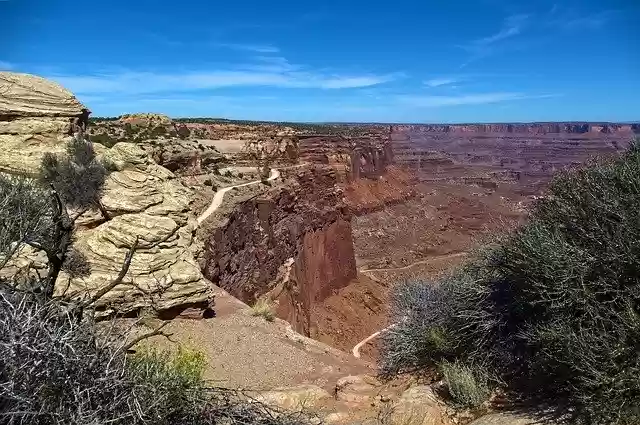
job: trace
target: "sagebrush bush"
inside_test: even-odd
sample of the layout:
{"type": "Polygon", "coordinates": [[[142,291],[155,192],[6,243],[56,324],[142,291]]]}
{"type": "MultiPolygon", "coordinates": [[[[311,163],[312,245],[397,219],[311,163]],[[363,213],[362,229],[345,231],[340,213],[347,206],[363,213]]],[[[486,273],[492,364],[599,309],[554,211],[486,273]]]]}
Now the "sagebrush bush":
{"type": "Polygon", "coordinates": [[[405,318],[383,338],[382,369],[392,372],[429,367],[442,360],[487,364],[495,375],[521,400],[549,404],[570,413],[575,420],[588,424],[619,424],[640,422],[640,351],[637,346],[640,338],[640,150],[637,143],[621,157],[560,175],[551,182],[547,196],[537,203],[528,222],[457,273],[436,283],[417,283],[398,286],[393,304],[394,316],[405,318]]]}
{"type": "Polygon", "coordinates": [[[126,353],[126,337],[115,331],[115,326],[96,327],[87,311],[80,310],[77,305],[45,297],[40,293],[18,291],[5,281],[0,286],[0,424],[57,425],[88,425],[103,424],[126,425],[142,424],[167,425],[259,424],[266,425],[296,425],[308,423],[308,418],[301,414],[284,413],[254,401],[239,392],[227,389],[210,387],[202,378],[204,359],[201,353],[189,350],[181,350],[174,354],[148,349],[129,356],[126,353]]]}
{"type": "Polygon", "coordinates": [[[251,308],[251,315],[256,316],[262,317],[266,320],[271,322],[275,320],[275,313],[273,304],[268,299],[264,298],[259,298],[254,304],[251,308]]]}
{"type": "Polygon", "coordinates": [[[463,407],[474,408],[478,407],[489,399],[490,394],[488,374],[483,367],[467,365],[460,362],[450,362],[445,360],[439,364],[439,369],[447,386],[449,393],[456,404],[463,407]]]}
{"type": "Polygon", "coordinates": [[[43,157],[41,165],[41,179],[44,183],[52,185],[66,204],[79,209],[98,208],[105,217],[105,220],[109,218],[108,214],[101,204],[100,199],[105,181],[112,165],[97,159],[92,143],[81,138],[74,137],[66,146],[66,156],[58,156],[47,152],[43,157]]]}

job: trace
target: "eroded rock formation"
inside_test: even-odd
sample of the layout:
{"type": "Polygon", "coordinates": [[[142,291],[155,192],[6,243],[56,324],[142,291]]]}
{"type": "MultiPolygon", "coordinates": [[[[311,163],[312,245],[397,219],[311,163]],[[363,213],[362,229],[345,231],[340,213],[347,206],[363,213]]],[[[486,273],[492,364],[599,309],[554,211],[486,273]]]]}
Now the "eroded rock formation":
{"type": "Polygon", "coordinates": [[[422,133],[450,133],[463,134],[468,133],[491,134],[510,134],[531,135],[554,134],[574,134],[587,135],[612,134],[627,135],[635,133],[640,133],[640,126],[636,124],[602,123],[578,122],[551,122],[549,123],[506,123],[484,124],[428,124],[406,125],[397,125],[393,126],[395,131],[403,132],[422,133]]]}
{"type": "Polygon", "coordinates": [[[151,156],[155,162],[174,172],[197,174],[202,173],[208,166],[224,161],[224,156],[212,145],[200,142],[189,137],[189,132],[185,133],[181,131],[182,126],[174,122],[168,116],[156,114],[135,114],[131,115],[124,115],[115,121],[105,120],[99,120],[92,123],[88,130],[91,141],[110,146],[120,142],[131,142],[135,143],[151,156]]]}
{"type": "Polygon", "coordinates": [[[311,305],[327,297],[331,292],[348,284],[356,275],[356,271],[351,230],[350,214],[336,185],[335,172],[326,166],[300,171],[288,185],[271,190],[267,193],[240,203],[226,220],[215,228],[206,244],[205,253],[205,276],[243,301],[250,302],[265,294],[278,302],[278,316],[290,322],[301,333],[308,335],[312,320],[310,309],[311,305]]]}
{"type": "Polygon", "coordinates": [[[44,152],[63,152],[66,143],[73,134],[85,129],[89,113],[88,109],[77,100],[72,93],[54,82],[32,75],[9,72],[0,72],[0,171],[33,175],[37,173],[44,152]]]}
{"type": "MultiPolygon", "coordinates": [[[[192,196],[192,191],[181,183],[172,172],[157,164],[139,147],[130,143],[119,143],[109,149],[99,144],[94,145],[96,152],[115,166],[116,170],[107,177],[101,202],[110,217],[107,221],[96,211],[88,211],[76,221],[77,227],[72,247],[87,257],[91,273],[84,277],[71,277],[63,274],[57,282],[56,292],[80,296],[94,293],[109,284],[118,275],[126,254],[137,237],[139,242],[128,273],[123,282],[99,300],[98,308],[105,314],[132,314],[144,308],[153,309],[163,315],[174,315],[187,308],[198,308],[202,313],[211,303],[210,285],[203,277],[193,253],[193,236],[196,224],[195,218],[189,208],[192,196]]],[[[89,110],[68,91],[53,82],[32,75],[2,72],[0,76],[0,171],[5,172],[32,175],[38,174],[42,158],[45,153],[59,153],[64,151],[70,138],[84,133],[87,127],[89,110]]],[[[31,257],[38,257],[33,251],[31,257]]]]}
{"type": "Polygon", "coordinates": [[[343,171],[349,180],[356,180],[360,178],[368,178],[373,179],[378,178],[384,174],[388,165],[393,162],[393,151],[391,143],[381,138],[365,137],[353,138],[331,135],[309,135],[300,137],[300,154],[301,160],[316,163],[334,166],[338,171],[343,171]]]}
{"type": "Polygon", "coordinates": [[[156,310],[162,315],[170,316],[179,313],[186,308],[195,308],[204,313],[210,303],[210,284],[203,278],[193,252],[193,238],[196,222],[189,208],[192,191],[180,183],[171,172],[152,161],[145,152],[135,145],[127,143],[118,143],[102,155],[118,168],[108,176],[101,202],[112,219],[103,223],[94,214],[80,219],[74,246],[88,258],[92,273],[87,277],[61,278],[56,289],[70,295],[92,293],[109,284],[117,275],[126,253],[137,237],[139,242],[128,273],[122,284],[117,286],[100,300],[98,306],[106,314],[132,314],[146,308],[156,310]]]}

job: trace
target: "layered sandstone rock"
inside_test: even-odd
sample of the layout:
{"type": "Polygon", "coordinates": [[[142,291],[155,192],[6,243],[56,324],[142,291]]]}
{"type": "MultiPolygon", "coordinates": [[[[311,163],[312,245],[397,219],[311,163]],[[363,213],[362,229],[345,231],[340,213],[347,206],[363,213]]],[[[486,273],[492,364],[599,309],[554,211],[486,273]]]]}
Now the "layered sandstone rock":
{"type": "Polygon", "coordinates": [[[393,152],[391,143],[380,137],[368,137],[350,138],[332,135],[308,135],[300,137],[300,156],[302,160],[307,162],[331,165],[339,170],[344,171],[349,180],[356,180],[360,178],[376,179],[385,173],[387,166],[393,162],[393,152]]]}
{"type": "Polygon", "coordinates": [[[139,242],[128,273],[122,284],[117,286],[99,301],[99,307],[107,314],[116,313],[120,314],[133,313],[146,308],[152,308],[164,314],[171,315],[186,307],[206,309],[210,300],[210,287],[201,274],[192,249],[196,221],[189,209],[191,190],[180,183],[171,172],[156,164],[138,147],[132,144],[120,143],[102,154],[118,169],[110,174],[106,182],[102,202],[112,219],[100,224],[95,215],[79,220],[79,224],[83,226],[77,231],[74,247],[86,256],[92,269],[89,277],[77,277],[70,280],[63,278],[58,281],[58,292],[66,291],[70,295],[81,295],[94,292],[109,284],[118,274],[126,254],[137,237],[139,242]]]}
{"type": "Polygon", "coordinates": [[[127,114],[123,115],[118,119],[118,123],[123,124],[129,124],[135,126],[148,127],[165,126],[169,126],[173,125],[172,120],[167,116],[162,114],[148,113],[139,113],[135,114],[127,114]]]}
{"type": "Polygon", "coordinates": [[[640,128],[636,125],[630,124],[606,123],[590,123],[586,122],[556,123],[507,123],[485,124],[434,124],[400,125],[393,126],[394,131],[404,132],[437,133],[452,133],[463,134],[467,133],[539,135],[544,134],[631,134],[639,132],[640,128]]]}
{"type": "Polygon", "coordinates": [[[412,387],[405,391],[394,405],[389,420],[391,424],[432,425],[452,425],[453,421],[446,415],[444,404],[434,393],[432,387],[423,385],[412,387]]]}
{"type": "Polygon", "coordinates": [[[347,285],[356,275],[356,271],[351,230],[351,217],[335,184],[336,180],[335,174],[330,168],[313,168],[298,173],[295,179],[285,186],[274,189],[263,195],[251,198],[239,204],[225,220],[215,226],[205,248],[205,276],[241,300],[251,303],[258,297],[266,294],[278,303],[278,316],[288,321],[301,333],[308,335],[312,323],[311,306],[325,298],[333,291],[347,285]]]}
{"type": "Polygon", "coordinates": [[[120,142],[132,142],[138,145],[151,156],[155,162],[174,172],[199,174],[210,165],[224,161],[225,157],[213,145],[195,140],[188,131],[185,133],[180,130],[185,125],[178,125],[165,115],[153,114],[135,114],[131,115],[124,115],[115,121],[101,120],[96,121],[89,127],[88,131],[91,141],[110,146],[120,142]]]}
{"type": "Polygon", "coordinates": [[[43,155],[47,152],[63,152],[66,143],[75,132],[84,130],[89,113],[88,109],[75,98],[72,93],[55,83],[33,75],[8,72],[0,72],[0,171],[32,175],[37,173],[43,155]]]}

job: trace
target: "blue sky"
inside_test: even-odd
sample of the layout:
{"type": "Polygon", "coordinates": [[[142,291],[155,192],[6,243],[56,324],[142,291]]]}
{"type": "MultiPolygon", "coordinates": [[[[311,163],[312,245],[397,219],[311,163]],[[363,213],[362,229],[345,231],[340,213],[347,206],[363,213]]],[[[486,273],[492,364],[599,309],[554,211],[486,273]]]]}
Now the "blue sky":
{"type": "Polygon", "coordinates": [[[640,121],[640,0],[452,0],[394,1],[328,0],[321,2],[280,0],[270,1],[195,1],[97,0],[80,2],[48,0],[0,0],[0,69],[33,73],[54,79],[73,91],[97,116],[112,116],[134,112],[159,112],[174,116],[203,116],[248,119],[306,121],[465,122],[560,121],[640,121]]]}

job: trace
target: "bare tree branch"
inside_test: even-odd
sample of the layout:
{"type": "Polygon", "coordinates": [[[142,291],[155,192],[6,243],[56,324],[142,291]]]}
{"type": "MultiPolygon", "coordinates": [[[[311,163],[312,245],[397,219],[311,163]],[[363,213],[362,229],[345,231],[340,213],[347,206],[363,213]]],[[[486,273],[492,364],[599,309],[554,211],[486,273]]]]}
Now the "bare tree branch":
{"type": "Polygon", "coordinates": [[[108,285],[102,288],[87,301],[82,303],[83,307],[87,307],[93,304],[118,285],[121,284],[129,269],[134,253],[136,250],[138,245],[139,239],[137,236],[134,242],[129,250],[126,255],[120,272],[116,278],[108,285]]]}
{"type": "Polygon", "coordinates": [[[127,352],[133,347],[140,342],[146,339],[150,338],[154,336],[163,336],[168,339],[173,335],[161,331],[170,322],[165,322],[159,326],[152,331],[143,334],[135,338],[128,343],[122,346],[119,350],[122,352],[127,352]]]}

